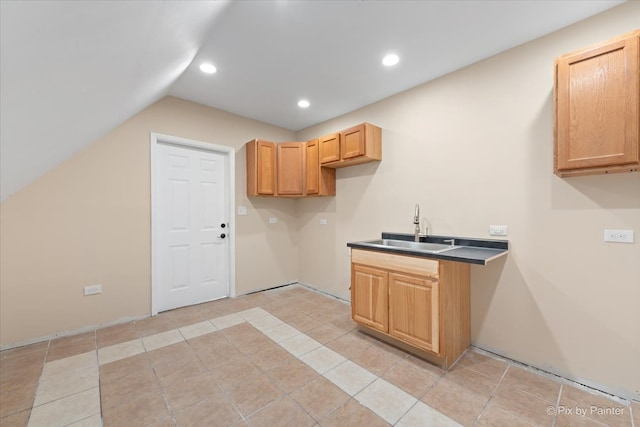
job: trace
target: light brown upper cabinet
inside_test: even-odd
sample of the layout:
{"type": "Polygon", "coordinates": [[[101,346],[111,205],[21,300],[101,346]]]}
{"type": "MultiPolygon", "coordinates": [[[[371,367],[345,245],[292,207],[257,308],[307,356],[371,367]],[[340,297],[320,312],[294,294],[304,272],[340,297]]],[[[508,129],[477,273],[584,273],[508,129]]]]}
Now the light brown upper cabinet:
{"type": "Polygon", "coordinates": [[[258,139],[254,139],[246,144],[247,196],[297,197],[332,196],[336,195],[336,173],[335,168],[381,160],[381,129],[367,122],[349,129],[306,142],[295,142],[275,143],[258,139]]]}
{"type": "Polygon", "coordinates": [[[247,192],[247,196],[259,196],[263,195],[272,196],[276,195],[276,144],[272,142],[256,139],[246,143],[247,192]]]}
{"type": "Polygon", "coordinates": [[[335,195],[335,169],[321,167],[319,153],[320,149],[319,138],[306,142],[306,147],[305,158],[306,162],[305,175],[305,194],[309,196],[324,196],[335,195]]]}
{"type": "Polygon", "coordinates": [[[281,196],[304,196],[304,173],[305,143],[300,142],[277,143],[277,194],[281,196]]]}
{"type": "Polygon", "coordinates": [[[378,161],[382,160],[381,135],[381,128],[368,123],[364,123],[342,131],[338,134],[333,134],[320,138],[321,147],[320,145],[321,164],[326,167],[336,168],[350,166],[367,162],[378,161]]]}
{"type": "Polygon", "coordinates": [[[340,133],[333,133],[333,134],[322,136],[324,137],[319,138],[320,156],[320,163],[324,165],[328,163],[340,161],[340,133]]]}
{"type": "Polygon", "coordinates": [[[555,62],[554,113],[554,173],[563,177],[567,176],[637,171],[640,165],[639,141],[640,137],[640,29],[597,45],[561,56],[555,62]]]}

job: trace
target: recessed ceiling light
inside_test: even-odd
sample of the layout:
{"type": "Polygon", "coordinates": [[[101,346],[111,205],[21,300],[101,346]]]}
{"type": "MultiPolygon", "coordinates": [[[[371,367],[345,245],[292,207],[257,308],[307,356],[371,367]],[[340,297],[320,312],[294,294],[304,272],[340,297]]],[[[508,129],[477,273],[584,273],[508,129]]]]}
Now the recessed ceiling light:
{"type": "Polygon", "coordinates": [[[383,65],[387,66],[391,66],[396,65],[399,61],[399,57],[395,54],[389,54],[384,57],[382,61],[383,65]]]}
{"type": "Polygon", "coordinates": [[[301,108],[308,108],[310,105],[309,101],[303,99],[299,101],[297,105],[301,108]]]}
{"type": "Polygon", "coordinates": [[[212,74],[216,72],[217,70],[215,66],[209,63],[202,63],[200,66],[200,70],[205,73],[212,74]]]}

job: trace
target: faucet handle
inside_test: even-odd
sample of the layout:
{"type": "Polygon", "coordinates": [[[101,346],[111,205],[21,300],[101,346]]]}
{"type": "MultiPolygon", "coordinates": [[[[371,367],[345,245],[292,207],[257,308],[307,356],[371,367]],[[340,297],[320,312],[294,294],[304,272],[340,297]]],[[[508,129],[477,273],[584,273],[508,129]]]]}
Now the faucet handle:
{"type": "Polygon", "coordinates": [[[450,246],[455,246],[455,238],[451,238],[453,239],[447,239],[443,240],[443,242],[448,243],[450,243],[450,246]]]}

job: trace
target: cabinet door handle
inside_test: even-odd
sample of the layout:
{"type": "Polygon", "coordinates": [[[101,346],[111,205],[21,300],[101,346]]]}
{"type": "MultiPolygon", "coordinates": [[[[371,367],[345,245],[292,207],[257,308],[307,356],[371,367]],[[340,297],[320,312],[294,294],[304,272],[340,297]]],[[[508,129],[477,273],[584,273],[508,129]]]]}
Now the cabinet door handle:
{"type": "Polygon", "coordinates": [[[224,234],[223,232],[219,237],[219,238],[224,239],[226,236],[225,232],[224,234]]]}

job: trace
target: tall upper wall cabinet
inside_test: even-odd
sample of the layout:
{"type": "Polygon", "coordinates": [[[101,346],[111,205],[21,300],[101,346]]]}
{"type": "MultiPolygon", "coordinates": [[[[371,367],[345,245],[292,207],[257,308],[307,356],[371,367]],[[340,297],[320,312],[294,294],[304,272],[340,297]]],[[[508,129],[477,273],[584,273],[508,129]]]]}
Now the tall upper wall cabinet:
{"type": "Polygon", "coordinates": [[[277,194],[283,196],[304,196],[304,175],[305,143],[295,142],[281,143],[277,144],[276,174],[277,178],[277,194]]]}
{"type": "Polygon", "coordinates": [[[336,168],[368,162],[381,160],[381,129],[368,123],[364,123],[346,130],[306,142],[293,142],[275,143],[258,139],[254,139],[246,144],[247,196],[297,197],[332,196],[336,194],[336,168]]]}
{"type": "Polygon", "coordinates": [[[640,167],[640,48],[640,29],[597,45],[561,56],[555,62],[554,115],[554,172],[561,177],[570,176],[635,171],[640,167]]]}
{"type": "Polygon", "coordinates": [[[255,139],[246,144],[247,182],[247,196],[272,196],[276,195],[276,144],[272,142],[255,139]]]}
{"type": "Polygon", "coordinates": [[[302,142],[275,143],[258,139],[254,139],[246,144],[247,188],[247,196],[303,197],[306,193],[305,186],[305,166],[306,144],[302,142]]]}
{"type": "Polygon", "coordinates": [[[305,156],[306,160],[305,179],[305,195],[310,196],[326,196],[335,195],[336,189],[336,178],[335,169],[321,167],[319,155],[320,148],[319,143],[319,138],[306,142],[306,151],[305,156]]]}

